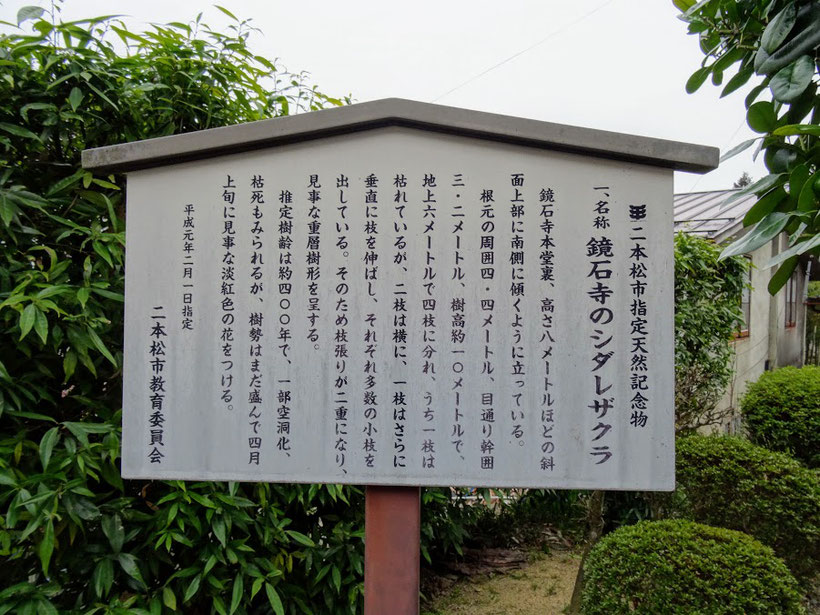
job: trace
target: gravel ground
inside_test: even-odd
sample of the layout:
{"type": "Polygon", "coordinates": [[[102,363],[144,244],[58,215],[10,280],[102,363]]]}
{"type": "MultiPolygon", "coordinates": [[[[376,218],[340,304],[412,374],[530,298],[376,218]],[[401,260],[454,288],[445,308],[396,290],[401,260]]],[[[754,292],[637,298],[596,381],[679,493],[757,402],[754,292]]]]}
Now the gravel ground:
{"type": "Polygon", "coordinates": [[[483,575],[459,581],[423,610],[424,615],[560,615],[569,603],[581,556],[570,552],[558,551],[550,555],[536,554],[530,563],[519,569],[501,574],[483,575]]]}

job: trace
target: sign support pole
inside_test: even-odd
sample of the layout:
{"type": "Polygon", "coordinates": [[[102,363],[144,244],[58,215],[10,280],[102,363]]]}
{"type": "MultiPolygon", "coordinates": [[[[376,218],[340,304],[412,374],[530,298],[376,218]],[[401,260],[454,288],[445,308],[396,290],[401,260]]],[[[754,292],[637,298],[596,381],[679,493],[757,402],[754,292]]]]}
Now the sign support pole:
{"type": "Polygon", "coordinates": [[[420,545],[420,491],[419,487],[367,486],[365,494],[365,552],[364,615],[419,615],[420,545]]]}

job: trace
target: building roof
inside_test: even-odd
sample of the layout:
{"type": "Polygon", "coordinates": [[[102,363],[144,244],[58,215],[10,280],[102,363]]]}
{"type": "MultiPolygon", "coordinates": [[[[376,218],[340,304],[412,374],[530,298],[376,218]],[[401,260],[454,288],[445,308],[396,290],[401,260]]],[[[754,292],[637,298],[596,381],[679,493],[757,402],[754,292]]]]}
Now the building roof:
{"type": "Polygon", "coordinates": [[[82,153],[83,168],[106,172],[124,172],[229,154],[389,126],[401,126],[438,133],[445,133],[525,146],[569,152],[699,173],[704,173],[717,167],[719,154],[717,148],[565,125],[393,98],[284,117],[87,150],[82,153]]]}
{"type": "Polygon", "coordinates": [[[748,211],[757,200],[755,195],[751,194],[731,202],[727,208],[723,204],[727,198],[739,190],[728,190],[674,194],[674,232],[684,232],[700,235],[720,243],[741,229],[743,218],[748,211]]]}

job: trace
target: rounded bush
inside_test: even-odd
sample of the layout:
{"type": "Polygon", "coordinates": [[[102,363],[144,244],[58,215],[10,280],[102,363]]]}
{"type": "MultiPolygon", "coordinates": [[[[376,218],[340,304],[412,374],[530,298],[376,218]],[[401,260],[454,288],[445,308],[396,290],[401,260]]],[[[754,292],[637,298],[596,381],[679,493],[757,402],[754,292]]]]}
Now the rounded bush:
{"type": "Polygon", "coordinates": [[[686,515],[699,522],[748,533],[775,550],[798,577],[809,576],[817,571],[820,560],[820,476],[786,455],[771,451],[736,437],[691,436],[677,440],[677,485],[685,497],[686,515]]]}
{"type": "Polygon", "coordinates": [[[783,562],[776,557],[772,550],[746,534],[682,520],[648,521],[621,528],[605,536],[590,552],[584,567],[585,584],[582,596],[582,615],[739,615],[799,614],[803,612],[796,581],[783,562]]]}
{"type": "Polygon", "coordinates": [[[820,468],[820,366],[808,366],[802,368],[786,367],[765,373],[754,383],[750,384],[740,403],[750,439],[754,442],[772,450],[788,453],[812,468],[820,468]]]}

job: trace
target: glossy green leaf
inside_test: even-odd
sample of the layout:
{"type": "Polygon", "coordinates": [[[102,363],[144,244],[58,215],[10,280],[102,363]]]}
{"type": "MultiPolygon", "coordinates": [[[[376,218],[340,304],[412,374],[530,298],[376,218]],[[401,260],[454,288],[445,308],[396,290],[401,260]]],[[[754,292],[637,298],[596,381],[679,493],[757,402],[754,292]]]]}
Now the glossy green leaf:
{"type": "Polygon", "coordinates": [[[722,98],[736,91],[746,84],[754,73],[753,68],[751,67],[744,67],[728,81],[721,92],[720,97],[722,98]]]}
{"type": "Polygon", "coordinates": [[[774,295],[784,286],[793,273],[798,263],[798,256],[793,256],[784,261],[771,278],[767,287],[770,294],[774,295]]]}
{"type": "Polygon", "coordinates": [[[752,130],[759,133],[769,133],[776,127],[777,117],[771,102],[765,101],[760,101],[752,105],[747,112],[747,123],[752,130]]]}
{"type": "Polygon", "coordinates": [[[820,125],[808,124],[790,124],[775,129],[772,133],[774,135],[781,136],[804,135],[820,136],[820,125]]]}
{"type": "Polygon", "coordinates": [[[758,248],[765,244],[783,231],[790,219],[790,215],[780,212],[772,212],[766,216],[756,225],[742,237],[725,248],[720,255],[721,259],[725,259],[731,256],[751,253],[758,248]]]}
{"type": "Polygon", "coordinates": [[[753,145],[760,138],[754,138],[743,142],[733,147],[720,157],[720,161],[721,163],[727,160],[744,151],[753,145]]]}
{"type": "Polygon", "coordinates": [[[816,187],[820,181],[820,169],[804,182],[799,192],[797,208],[799,211],[808,212],[818,209],[818,194],[816,191],[816,187]]]}
{"type": "Polygon", "coordinates": [[[703,67],[694,72],[687,81],[685,87],[687,93],[691,94],[697,91],[707,79],[711,71],[711,65],[706,67],[703,67]]]}
{"type": "Polygon", "coordinates": [[[770,174],[762,178],[750,185],[730,195],[721,205],[721,210],[726,209],[729,205],[738,200],[746,197],[751,194],[763,194],[775,186],[785,183],[785,176],[778,174],[770,174]]]}
{"type": "Polygon", "coordinates": [[[778,71],[772,78],[770,84],[770,88],[775,99],[785,103],[791,103],[798,99],[808,87],[811,83],[814,72],[814,61],[808,55],[804,55],[792,63],[778,71]]]}
{"type": "Polygon", "coordinates": [[[784,41],[794,26],[797,16],[797,5],[793,2],[787,4],[784,9],[772,18],[766,27],[761,37],[761,46],[768,54],[772,54],[784,41]]]}
{"type": "Polygon", "coordinates": [[[806,164],[798,164],[791,172],[789,176],[788,185],[789,192],[792,198],[796,200],[806,182],[810,178],[810,173],[806,164]]]}
{"type": "Polygon", "coordinates": [[[18,10],[17,17],[17,22],[18,26],[26,21],[39,19],[43,15],[45,11],[42,7],[36,6],[24,6],[18,10]]]}
{"type": "Polygon", "coordinates": [[[799,151],[794,147],[788,144],[776,144],[765,149],[764,161],[771,174],[790,174],[798,163],[800,156],[799,151]]]}
{"type": "Polygon", "coordinates": [[[787,198],[788,195],[782,187],[778,186],[765,194],[751,207],[744,217],[743,222],[744,226],[750,226],[757,223],[764,217],[776,209],[780,202],[787,198]]]}
{"type": "Polygon", "coordinates": [[[811,55],[813,50],[820,46],[820,28],[817,28],[817,23],[820,23],[820,5],[816,2],[810,2],[798,7],[798,16],[792,31],[786,41],[781,44],[779,48],[770,54],[762,47],[758,51],[754,66],[757,73],[761,75],[772,75],[798,58],[803,55],[811,55]]]}

